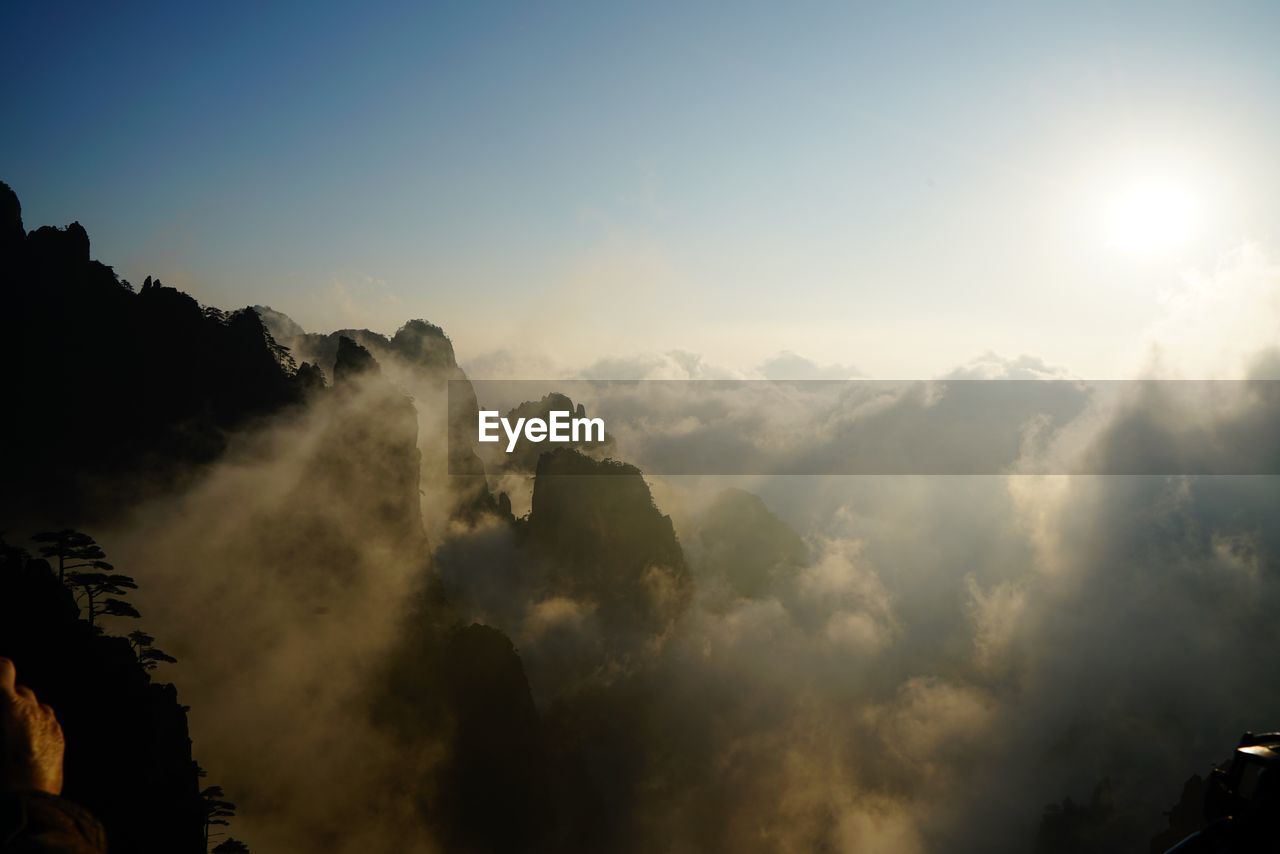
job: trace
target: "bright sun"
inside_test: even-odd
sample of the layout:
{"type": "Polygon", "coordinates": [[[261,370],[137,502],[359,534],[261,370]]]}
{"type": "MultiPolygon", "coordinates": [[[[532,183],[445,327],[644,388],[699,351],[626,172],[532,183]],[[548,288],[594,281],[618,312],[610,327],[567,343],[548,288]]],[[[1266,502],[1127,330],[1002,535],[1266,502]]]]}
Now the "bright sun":
{"type": "Polygon", "coordinates": [[[1170,252],[1185,243],[1191,236],[1196,223],[1197,207],[1195,199],[1184,187],[1175,182],[1163,179],[1149,179],[1131,184],[1112,198],[1106,212],[1106,226],[1109,243],[1115,248],[1142,255],[1155,255],[1170,252]]]}

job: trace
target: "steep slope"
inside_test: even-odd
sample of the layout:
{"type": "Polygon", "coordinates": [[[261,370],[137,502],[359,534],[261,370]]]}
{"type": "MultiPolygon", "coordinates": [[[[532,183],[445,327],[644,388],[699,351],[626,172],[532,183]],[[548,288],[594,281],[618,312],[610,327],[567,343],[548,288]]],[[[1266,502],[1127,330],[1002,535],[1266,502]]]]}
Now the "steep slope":
{"type": "Polygon", "coordinates": [[[673,622],[689,604],[693,585],[670,519],[659,511],[638,468],[621,462],[595,460],[571,449],[557,449],[543,454],[538,460],[531,512],[524,531],[529,546],[546,564],[546,593],[589,601],[596,608],[618,643],[625,647],[637,643],[673,622]]]}
{"type": "Polygon", "coordinates": [[[0,497],[0,519],[15,525],[31,506],[59,519],[85,518],[119,506],[177,478],[191,466],[213,460],[225,449],[227,432],[301,401],[308,376],[300,378],[290,355],[275,342],[252,309],[229,314],[201,307],[193,298],[149,278],[137,292],[108,266],[91,259],[89,236],[77,222],[61,229],[44,226],[24,236],[20,204],[10,187],[0,183],[0,232],[7,236],[0,243],[0,372],[0,391],[6,404],[0,459],[8,487],[0,497]]]}

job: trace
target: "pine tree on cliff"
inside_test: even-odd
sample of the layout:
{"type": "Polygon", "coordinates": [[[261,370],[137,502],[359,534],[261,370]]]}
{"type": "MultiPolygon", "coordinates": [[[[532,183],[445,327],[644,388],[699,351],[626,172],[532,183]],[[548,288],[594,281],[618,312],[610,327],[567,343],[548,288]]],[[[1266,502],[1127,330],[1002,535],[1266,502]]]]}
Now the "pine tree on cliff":
{"type": "Polygon", "coordinates": [[[66,570],[89,568],[100,570],[109,570],[114,567],[104,561],[105,553],[92,537],[84,533],[71,529],[64,529],[57,531],[49,531],[38,533],[32,536],[33,541],[47,544],[40,547],[40,554],[46,558],[57,558],[59,582],[66,582],[66,570]],[[68,561],[80,561],[80,563],[68,563],[68,561]]]}
{"type": "MultiPolygon", "coordinates": [[[[235,804],[225,799],[222,787],[214,784],[201,790],[200,795],[204,805],[206,848],[212,839],[221,833],[212,829],[215,827],[225,827],[229,825],[229,819],[234,817],[236,812],[235,804]]],[[[203,776],[203,768],[198,773],[203,776]]]]}
{"type": "Polygon", "coordinates": [[[141,616],[134,606],[116,597],[126,595],[128,590],[137,588],[136,582],[129,576],[121,574],[110,574],[103,572],[71,572],[66,579],[69,585],[80,588],[80,592],[75,595],[78,603],[83,597],[86,605],[86,616],[91,627],[96,627],[96,619],[101,616],[112,616],[137,618],[141,616]]]}
{"type": "Polygon", "coordinates": [[[176,658],[153,646],[155,638],[140,630],[135,630],[127,636],[131,647],[134,651],[140,665],[147,671],[152,671],[161,663],[176,663],[176,658]]]}
{"type": "Polygon", "coordinates": [[[137,618],[141,615],[132,604],[117,598],[138,587],[133,578],[127,575],[113,573],[114,566],[105,560],[106,554],[98,543],[88,534],[72,529],[64,529],[57,531],[46,531],[31,536],[33,541],[47,544],[40,548],[41,556],[58,559],[58,580],[79,591],[75,593],[77,603],[84,599],[89,626],[96,626],[98,616],[113,616],[137,618]]]}

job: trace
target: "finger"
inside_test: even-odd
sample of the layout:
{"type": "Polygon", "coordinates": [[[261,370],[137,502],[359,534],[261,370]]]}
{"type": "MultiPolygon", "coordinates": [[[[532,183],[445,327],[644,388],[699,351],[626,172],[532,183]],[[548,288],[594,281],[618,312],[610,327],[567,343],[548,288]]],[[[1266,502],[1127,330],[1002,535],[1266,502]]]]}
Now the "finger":
{"type": "Polygon", "coordinates": [[[16,678],[16,669],[12,661],[6,658],[0,657],[0,694],[13,695],[14,693],[16,678]]]}

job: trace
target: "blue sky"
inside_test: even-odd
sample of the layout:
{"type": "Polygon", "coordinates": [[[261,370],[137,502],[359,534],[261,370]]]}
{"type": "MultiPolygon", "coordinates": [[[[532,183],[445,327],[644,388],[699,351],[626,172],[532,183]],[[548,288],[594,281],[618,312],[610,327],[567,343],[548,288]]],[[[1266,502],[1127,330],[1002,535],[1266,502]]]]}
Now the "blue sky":
{"type": "Polygon", "coordinates": [[[20,193],[28,227],[79,220],[89,229],[96,255],[132,280],[154,273],[225,309],[265,301],[315,329],[364,324],[387,331],[417,315],[445,325],[466,358],[503,348],[565,365],[678,347],[733,365],[752,365],[783,349],[896,377],[935,373],[986,350],[1037,354],[1087,375],[1105,375],[1133,335],[1158,315],[1161,292],[1247,238],[1272,247],[1280,233],[1280,60],[1275,59],[1280,6],[1261,4],[759,4],[129,4],[126,9],[50,3],[0,12],[5,128],[0,137],[0,176],[20,193]],[[1113,252],[1093,229],[1109,195],[1154,168],[1185,184],[1203,210],[1192,238],[1156,258],[1113,252]]]}

